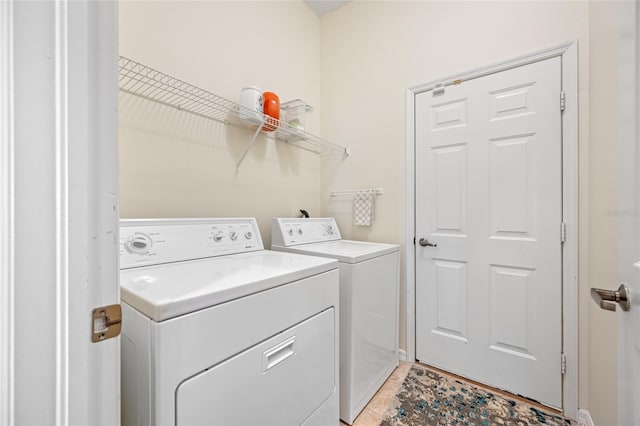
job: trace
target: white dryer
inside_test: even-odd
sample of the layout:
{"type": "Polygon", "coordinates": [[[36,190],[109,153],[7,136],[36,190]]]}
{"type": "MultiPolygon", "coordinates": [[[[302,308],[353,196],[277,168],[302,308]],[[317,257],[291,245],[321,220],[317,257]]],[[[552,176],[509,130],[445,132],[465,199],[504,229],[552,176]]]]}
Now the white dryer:
{"type": "Polygon", "coordinates": [[[337,262],[333,260],[264,250],[255,218],[220,219],[122,220],[120,226],[121,293],[123,312],[122,341],[122,425],[338,425],[338,305],[339,295],[337,262]]]}
{"type": "Polygon", "coordinates": [[[399,308],[399,245],[343,240],[334,218],[274,218],[272,222],[272,250],[331,258],[339,260],[340,280],[340,419],[351,424],[399,363],[398,346],[399,308]]]}

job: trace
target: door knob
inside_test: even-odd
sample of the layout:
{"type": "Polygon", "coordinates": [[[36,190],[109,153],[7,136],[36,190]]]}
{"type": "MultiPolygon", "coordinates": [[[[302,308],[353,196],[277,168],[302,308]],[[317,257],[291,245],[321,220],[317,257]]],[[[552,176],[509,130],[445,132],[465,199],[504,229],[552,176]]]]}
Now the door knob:
{"type": "Polygon", "coordinates": [[[437,247],[437,244],[433,243],[429,243],[427,239],[423,238],[422,237],[419,241],[420,246],[425,247],[429,246],[430,247],[437,247]]]}
{"type": "Polygon", "coordinates": [[[623,311],[628,311],[630,308],[630,296],[628,287],[623,282],[616,291],[595,288],[591,288],[591,298],[604,310],[616,311],[616,302],[620,305],[623,311]]]}

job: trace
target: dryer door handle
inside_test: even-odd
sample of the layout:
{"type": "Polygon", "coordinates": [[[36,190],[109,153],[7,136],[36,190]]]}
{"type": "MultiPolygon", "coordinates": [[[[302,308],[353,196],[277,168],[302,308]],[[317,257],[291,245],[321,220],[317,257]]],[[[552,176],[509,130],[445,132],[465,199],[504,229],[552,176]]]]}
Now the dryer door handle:
{"type": "Polygon", "coordinates": [[[265,372],[275,366],[279,364],[288,358],[295,354],[295,343],[296,337],[295,335],[290,338],[263,352],[263,371],[265,372]]]}

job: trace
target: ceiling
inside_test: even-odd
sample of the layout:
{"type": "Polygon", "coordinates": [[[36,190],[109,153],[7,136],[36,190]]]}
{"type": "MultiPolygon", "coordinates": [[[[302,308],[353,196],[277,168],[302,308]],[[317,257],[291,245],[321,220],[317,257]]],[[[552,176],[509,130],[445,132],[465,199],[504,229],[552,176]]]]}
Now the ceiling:
{"type": "Polygon", "coordinates": [[[346,4],[352,0],[304,0],[305,3],[320,17],[346,4]]]}

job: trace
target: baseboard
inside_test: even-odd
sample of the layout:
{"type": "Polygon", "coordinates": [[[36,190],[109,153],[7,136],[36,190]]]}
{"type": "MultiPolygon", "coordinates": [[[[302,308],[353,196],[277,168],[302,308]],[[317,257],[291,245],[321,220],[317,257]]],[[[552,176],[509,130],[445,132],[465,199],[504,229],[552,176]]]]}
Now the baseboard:
{"type": "Polygon", "coordinates": [[[577,420],[579,426],[595,426],[588,410],[583,409],[579,409],[578,412],[578,416],[577,420]]]}
{"type": "Polygon", "coordinates": [[[400,348],[398,352],[399,354],[399,360],[405,362],[407,361],[407,355],[405,350],[401,349],[400,348]]]}

